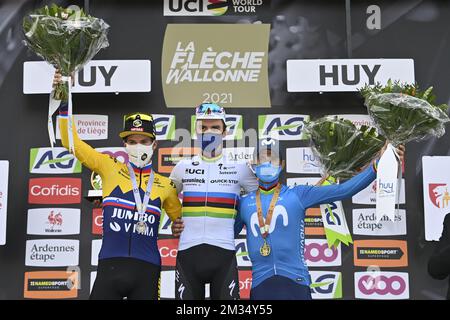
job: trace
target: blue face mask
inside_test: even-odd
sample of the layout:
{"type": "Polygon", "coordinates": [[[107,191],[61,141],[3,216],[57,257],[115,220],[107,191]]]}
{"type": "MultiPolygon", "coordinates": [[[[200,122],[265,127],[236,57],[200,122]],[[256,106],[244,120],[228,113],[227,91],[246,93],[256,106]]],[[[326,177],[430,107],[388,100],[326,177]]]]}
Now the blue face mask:
{"type": "Polygon", "coordinates": [[[202,151],[208,153],[212,153],[216,152],[217,149],[222,146],[223,141],[223,137],[222,134],[216,133],[204,133],[199,136],[199,139],[201,143],[201,147],[202,151]]]}
{"type": "Polygon", "coordinates": [[[259,180],[265,183],[269,183],[274,182],[279,179],[279,178],[282,168],[281,166],[273,166],[270,162],[266,162],[257,166],[256,167],[255,173],[259,180]]]}

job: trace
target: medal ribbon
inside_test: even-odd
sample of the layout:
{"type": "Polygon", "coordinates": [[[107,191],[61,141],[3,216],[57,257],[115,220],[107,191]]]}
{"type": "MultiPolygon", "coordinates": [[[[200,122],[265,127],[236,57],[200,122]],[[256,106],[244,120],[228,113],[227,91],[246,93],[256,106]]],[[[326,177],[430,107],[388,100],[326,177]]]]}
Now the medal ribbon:
{"type": "Polygon", "coordinates": [[[277,201],[278,200],[281,188],[281,184],[279,184],[276,188],[273,196],[270,203],[265,221],[264,220],[262,209],[261,200],[260,190],[258,189],[256,192],[256,202],[258,218],[259,225],[261,234],[264,240],[266,238],[269,233],[269,229],[273,214],[274,209],[277,201]]]}
{"type": "Polygon", "coordinates": [[[130,163],[127,163],[127,165],[132,183],[133,187],[133,193],[135,200],[136,206],[138,210],[139,216],[139,222],[143,222],[144,220],[144,215],[146,211],[150,198],[150,194],[154,179],[154,172],[152,168],[151,172],[147,185],[145,194],[143,200],[141,199],[134,171],[130,163]]]}

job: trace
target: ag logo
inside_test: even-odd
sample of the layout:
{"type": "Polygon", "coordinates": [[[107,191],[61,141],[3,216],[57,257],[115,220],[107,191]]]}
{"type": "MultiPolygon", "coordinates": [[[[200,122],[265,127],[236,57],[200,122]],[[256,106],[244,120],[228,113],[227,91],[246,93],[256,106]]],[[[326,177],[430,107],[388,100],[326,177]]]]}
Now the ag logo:
{"type": "Polygon", "coordinates": [[[340,216],[341,210],[338,209],[337,201],[329,204],[320,206],[324,211],[326,215],[326,223],[329,225],[335,225],[339,226],[342,224],[341,219],[341,214],[340,216]]]}
{"type": "Polygon", "coordinates": [[[70,154],[67,149],[63,148],[41,148],[31,148],[30,151],[30,173],[47,174],[62,174],[81,173],[81,163],[70,154]]]}
{"type": "Polygon", "coordinates": [[[157,140],[174,140],[175,138],[175,131],[176,127],[175,116],[171,115],[154,114],[153,117],[154,124],[156,135],[157,140]]]}
{"type": "Polygon", "coordinates": [[[259,139],[269,137],[275,138],[279,140],[304,140],[308,139],[308,135],[304,131],[304,126],[306,122],[309,122],[311,116],[307,115],[287,114],[260,115],[258,118],[258,123],[259,139]]]}
{"type": "Polygon", "coordinates": [[[238,267],[251,267],[252,265],[251,261],[249,257],[247,243],[245,239],[235,239],[236,255],[238,267]]]}
{"type": "Polygon", "coordinates": [[[321,271],[310,271],[311,279],[311,284],[310,286],[313,299],[337,299],[342,298],[342,277],[341,272],[321,271]]]}
{"type": "MultiPolygon", "coordinates": [[[[243,136],[243,122],[242,115],[232,115],[228,114],[227,116],[226,114],[226,124],[227,134],[224,138],[224,140],[241,140],[243,136]]],[[[196,118],[194,114],[192,117],[191,115],[191,133],[192,139],[197,139],[196,130],[196,118]]]]}
{"type": "Polygon", "coordinates": [[[161,216],[159,226],[159,234],[162,235],[172,235],[172,232],[171,227],[172,223],[170,219],[164,210],[163,209],[161,216]]]}

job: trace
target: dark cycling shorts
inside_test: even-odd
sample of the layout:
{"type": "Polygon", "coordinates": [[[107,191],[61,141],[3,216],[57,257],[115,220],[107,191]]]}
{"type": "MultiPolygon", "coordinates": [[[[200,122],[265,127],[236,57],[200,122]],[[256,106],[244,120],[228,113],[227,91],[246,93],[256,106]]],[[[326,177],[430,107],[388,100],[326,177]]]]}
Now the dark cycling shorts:
{"type": "Polygon", "coordinates": [[[97,275],[90,297],[91,300],[119,300],[125,298],[132,300],[156,300],[158,297],[158,289],[161,267],[148,262],[133,258],[109,258],[99,260],[97,275]]]}
{"type": "Polygon", "coordinates": [[[265,280],[256,287],[251,289],[250,296],[251,301],[252,300],[312,300],[310,288],[307,286],[299,284],[288,278],[281,276],[274,276],[265,280]]]}
{"type": "Polygon", "coordinates": [[[210,296],[212,300],[232,300],[239,299],[239,284],[235,250],[227,250],[219,247],[206,244],[201,244],[178,252],[176,267],[176,281],[175,296],[177,300],[205,300],[205,284],[210,283],[210,296]]]}

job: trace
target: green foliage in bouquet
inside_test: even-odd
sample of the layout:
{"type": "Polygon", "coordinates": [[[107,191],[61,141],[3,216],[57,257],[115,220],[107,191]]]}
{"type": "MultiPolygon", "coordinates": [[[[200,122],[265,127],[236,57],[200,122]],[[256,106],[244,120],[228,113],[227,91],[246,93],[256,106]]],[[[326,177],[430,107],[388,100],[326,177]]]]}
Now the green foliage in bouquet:
{"type": "Polygon", "coordinates": [[[449,121],[448,113],[448,105],[444,104],[437,105],[435,102],[436,97],[433,93],[433,87],[430,87],[424,91],[420,90],[418,84],[408,84],[397,81],[393,82],[390,79],[385,87],[380,84],[372,86],[367,85],[360,89],[360,93],[365,99],[365,104],[368,109],[369,114],[382,134],[391,142],[395,145],[402,144],[414,140],[420,140],[432,135],[439,137],[445,133],[445,123],[449,121]]]}
{"type": "MultiPolygon", "coordinates": [[[[23,30],[25,38],[25,44],[38,55],[55,67],[58,68],[63,76],[67,77],[81,68],[94,57],[99,50],[108,46],[107,33],[109,26],[102,19],[96,18],[86,14],[83,10],[76,7],[72,8],[63,8],[54,4],[36,10],[23,18],[23,30]]],[[[68,101],[68,83],[56,86],[54,98],[58,100],[68,101]]]]}
{"type": "Polygon", "coordinates": [[[337,179],[347,179],[351,177],[372,160],[382,148],[385,142],[385,138],[377,133],[375,128],[363,125],[358,129],[351,121],[339,118],[336,116],[326,116],[311,122],[307,124],[306,129],[311,137],[312,147],[313,151],[320,161],[326,173],[337,179]]]}

